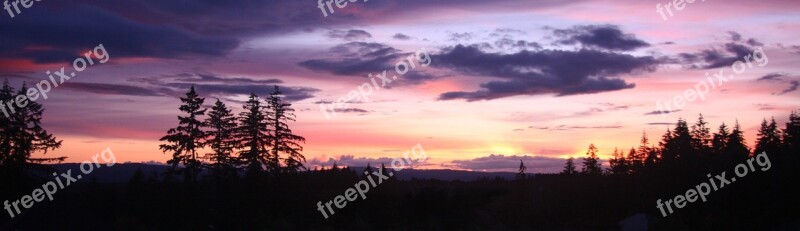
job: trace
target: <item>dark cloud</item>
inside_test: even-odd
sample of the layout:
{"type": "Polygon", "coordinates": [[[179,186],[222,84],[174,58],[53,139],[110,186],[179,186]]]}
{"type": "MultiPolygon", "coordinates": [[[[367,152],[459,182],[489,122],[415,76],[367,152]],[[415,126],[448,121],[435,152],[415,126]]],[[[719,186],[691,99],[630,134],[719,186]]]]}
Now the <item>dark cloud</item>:
{"type": "Polygon", "coordinates": [[[800,83],[798,81],[794,80],[788,83],[790,84],[789,88],[788,88],[784,90],[780,93],[776,94],[778,95],[782,95],[791,92],[795,91],[800,87],[800,83]]]}
{"type": "Polygon", "coordinates": [[[729,35],[730,35],[730,39],[733,41],[741,41],[742,37],[738,32],[732,31],[728,31],[729,35]]]}
{"type": "Polygon", "coordinates": [[[667,114],[679,112],[682,110],[678,109],[676,110],[668,110],[660,111],[658,110],[645,113],[644,115],[656,115],[667,114]]]}
{"type": "Polygon", "coordinates": [[[308,60],[298,63],[298,65],[314,71],[327,72],[336,75],[365,77],[370,73],[378,73],[387,70],[393,70],[395,64],[400,58],[410,53],[404,53],[399,50],[381,43],[350,42],[345,44],[338,45],[330,49],[330,53],[337,57],[326,59],[314,59],[308,60]]]}
{"type": "Polygon", "coordinates": [[[617,125],[599,126],[576,126],[558,125],[560,126],[548,127],[537,127],[531,126],[528,128],[541,130],[556,131],[568,131],[572,130],[589,129],[617,129],[624,128],[624,126],[617,125]]]}
{"type": "Polygon", "coordinates": [[[744,57],[753,53],[756,46],[762,45],[761,43],[751,38],[746,41],[742,41],[741,35],[735,32],[728,32],[732,35],[729,41],[721,46],[722,47],[717,46],[694,53],[682,53],[678,54],[678,62],[692,69],[712,69],[731,65],[737,61],[745,61],[744,57]]]}
{"type": "Polygon", "coordinates": [[[523,40],[515,40],[507,38],[502,38],[494,42],[495,46],[500,49],[506,50],[507,49],[514,49],[518,50],[531,49],[537,50],[539,49],[543,49],[541,45],[535,42],[530,42],[523,40]]]}
{"type": "Polygon", "coordinates": [[[353,29],[345,31],[341,30],[333,30],[328,33],[328,36],[332,38],[342,39],[348,41],[357,41],[372,38],[372,35],[366,31],[362,30],[354,29],[353,29]]]}
{"type": "Polygon", "coordinates": [[[672,125],[675,123],[663,122],[653,122],[649,123],[645,123],[648,125],[672,125]]]}
{"type": "Polygon", "coordinates": [[[334,110],[335,112],[348,113],[353,113],[364,114],[370,112],[368,111],[363,109],[355,108],[348,108],[344,109],[336,108],[334,110]]]}
{"type": "Polygon", "coordinates": [[[286,101],[298,101],[314,97],[313,93],[318,92],[318,89],[306,87],[299,87],[280,85],[283,81],[279,79],[255,79],[240,77],[222,77],[214,74],[202,73],[178,73],[178,74],[155,76],[156,77],[133,78],[128,81],[148,84],[153,88],[159,89],[167,95],[176,96],[182,96],[184,91],[194,85],[200,95],[216,97],[224,97],[242,95],[247,95],[254,93],[262,97],[268,95],[274,90],[273,86],[278,85],[286,101]]]}
{"type": "Polygon", "coordinates": [[[758,104],[752,104],[758,108],[758,110],[764,111],[775,110],[780,109],[770,104],[760,103],[758,104]]]}
{"type": "Polygon", "coordinates": [[[93,6],[77,5],[68,5],[61,9],[49,9],[42,7],[26,9],[25,13],[11,20],[8,18],[0,19],[0,34],[4,34],[0,41],[0,58],[23,58],[39,63],[70,62],[76,58],[82,56],[81,52],[91,49],[102,43],[112,58],[131,57],[180,58],[194,56],[223,56],[239,45],[238,39],[198,34],[178,27],[165,24],[145,24],[93,6]]]}
{"type": "MultiPolygon", "coordinates": [[[[330,167],[335,163],[339,166],[349,166],[364,167],[368,164],[372,167],[378,167],[383,163],[388,169],[391,165],[391,161],[396,157],[382,157],[376,158],[360,157],[356,157],[352,155],[343,155],[337,158],[329,158],[326,160],[315,158],[308,161],[307,163],[312,166],[316,165],[330,167]]],[[[419,164],[415,162],[412,166],[419,164]]]]}
{"type": "Polygon", "coordinates": [[[164,88],[161,91],[143,87],[129,85],[117,84],[94,83],[74,82],[69,82],[59,86],[60,88],[72,90],[77,91],[93,93],[98,94],[119,95],[140,96],[160,96],[167,95],[163,92],[164,88]]]}
{"type": "Polygon", "coordinates": [[[786,73],[770,73],[766,75],[759,78],[757,81],[783,81],[783,78],[788,76],[788,74],[786,73]]]}
{"type": "Polygon", "coordinates": [[[782,95],[791,92],[795,91],[800,87],[800,83],[796,80],[791,80],[787,79],[787,78],[791,78],[793,76],[787,73],[770,73],[764,76],[763,76],[756,80],[757,81],[764,81],[784,83],[788,83],[789,87],[781,92],[782,93],[772,93],[775,95],[782,95]]]}
{"type": "Polygon", "coordinates": [[[201,83],[217,83],[240,84],[279,84],[284,82],[279,79],[268,79],[260,80],[241,77],[236,77],[228,78],[222,77],[212,74],[207,74],[197,73],[195,74],[191,74],[187,76],[177,76],[176,81],[186,82],[201,83]]]}
{"type": "Polygon", "coordinates": [[[571,45],[576,44],[580,44],[586,47],[597,48],[608,50],[625,51],[629,51],[644,47],[650,46],[651,45],[637,38],[632,34],[625,34],[616,25],[587,25],[583,26],[576,26],[569,29],[557,29],[553,31],[555,35],[560,38],[557,42],[561,44],[571,45]]]}
{"type": "Polygon", "coordinates": [[[469,32],[455,33],[457,32],[449,32],[449,41],[459,42],[462,41],[467,41],[472,39],[474,35],[473,33],[469,32]]]}
{"type": "Polygon", "coordinates": [[[527,168],[527,173],[553,173],[561,171],[566,160],[565,159],[539,156],[517,155],[508,156],[491,154],[491,155],[485,157],[481,157],[469,160],[456,160],[451,162],[455,167],[477,171],[517,171],[521,160],[527,168]]]}
{"type": "Polygon", "coordinates": [[[398,40],[410,40],[411,38],[410,36],[400,33],[398,33],[394,35],[391,37],[398,40]]]}
{"type": "Polygon", "coordinates": [[[485,52],[474,46],[457,45],[432,56],[434,66],[449,68],[467,75],[476,76],[496,77],[504,80],[487,82],[480,85],[481,89],[474,92],[448,92],[440,95],[439,100],[464,99],[468,101],[488,100],[519,95],[529,95],[552,94],[559,96],[583,94],[589,94],[633,88],[635,85],[613,76],[632,74],[642,71],[653,71],[658,63],[654,58],[649,56],[641,57],[611,52],[586,49],[581,49],[576,51],[554,50],[529,51],[525,50],[510,54],[494,53],[485,52]]]}

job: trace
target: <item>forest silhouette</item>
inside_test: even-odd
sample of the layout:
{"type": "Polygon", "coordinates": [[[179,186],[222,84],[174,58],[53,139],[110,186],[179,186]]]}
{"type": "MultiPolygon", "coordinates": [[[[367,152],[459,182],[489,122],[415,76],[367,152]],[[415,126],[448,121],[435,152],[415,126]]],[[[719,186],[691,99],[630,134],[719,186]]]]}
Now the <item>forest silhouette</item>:
{"type": "MultiPolygon", "coordinates": [[[[797,230],[800,191],[794,184],[800,176],[796,166],[800,147],[800,114],[792,112],[785,126],[779,126],[773,118],[763,120],[753,148],[746,144],[741,126],[736,122],[730,127],[724,123],[713,132],[701,114],[693,124],[681,118],[656,141],[643,134],[638,146],[614,151],[607,167],[603,166],[597,146],[590,144],[584,157],[566,159],[562,173],[530,174],[522,161],[514,179],[495,178],[472,181],[422,179],[400,180],[393,178],[368,193],[368,199],[355,202],[325,220],[318,214],[315,202],[336,196],[373,171],[373,167],[337,166],[307,169],[302,146],[306,139],[290,130],[290,123],[296,119],[290,103],[284,102],[277,87],[264,101],[252,93],[237,116],[220,99],[208,108],[193,87],[181,99],[177,126],[168,130],[162,138],[161,150],[169,157],[169,171],[159,172],[138,170],[127,183],[103,183],[87,180],[57,194],[55,201],[40,203],[16,217],[0,216],[0,230],[620,230],[619,222],[636,214],[645,214],[650,230],[797,230]],[[708,175],[725,171],[732,175],[734,167],[759,153],[768,153],[772,165],[770,171],[756,172],[709,195],[706,202],[690,204],[665,218],[656,207],[656,200],[673,197],[706,180],[708,175]]],[[[60,147],[62,143],[41,126],[44,110],[41,105],[31,102],[10,118],[0,118],[0,200],[15,200],[52,179],[53,168],[47,163],[64,161],[64,157],[31,158],[32,153],[52,151],[60,147]]],[[[16,93],[6,82],[0,92],[0,100],[6,101],[26,92],[24,84],[16,93]]]]}

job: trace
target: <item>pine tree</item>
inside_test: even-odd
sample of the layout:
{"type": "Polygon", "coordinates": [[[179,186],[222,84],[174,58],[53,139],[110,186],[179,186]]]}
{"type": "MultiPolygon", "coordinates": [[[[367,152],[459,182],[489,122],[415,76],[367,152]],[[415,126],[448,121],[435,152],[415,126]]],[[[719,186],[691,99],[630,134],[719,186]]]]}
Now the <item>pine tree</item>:
{"type": "Polygon", "coordinates": [[[587,157],[583,158],[583,164],[582,173],[593,175],[601,175],[603,170],[598,157],[597,156],[598,150],[594,144],[590,144],[590,145],[586,153],[587,157]]]}
{"type": "Polygon", "coordinates": [[[687,122],[680,117],[673,131],[673,137],[671,145],[667,146],[671,149],[667,150],[674,156],[674,158],[682,160],[682,162],[686,163],[691,162],[697,160],[699,155],[692,144],[693,140],[687,122]]]}
{"type": "Polygon", "coordinates": [[[392,169],[387,169],[384,163],[381,163],[381,165],[380,170],[379,170],[382,174],[391,176],[394,175],[394,170],[392,169]],[[392,172],[391,173],[391,174],[388,173],[392,172]]]}
{"type": "Polygon", "coordinates": [[[368,163],[364,170],[364,172],[362,174],[362,178],[365,178],[373,173],[373,170],[371,166],[370,167],[370,163],[368,163]]]}
{"type": "Polygon", "coordinates": [[[216,103],[211,109],[205,122],[207,127],[210,128],[209,135],[206,140],[206,145],[210,146],[212,152],[207,154],[207,159],[211,162],[210,167],[214,175],[221,178],[229,177],[236,174],[237,159],[232,156],[234,151],[239,146],[235,136],[237,126],[236,119],[232,112],[224,103],[217,99],[216,103]]]}
{"type": "Polygon", "coordinates": [[[636,150],[632,146],[628,153],[627,158],[627,159],[629,170],[632,173],[639,172],[639,168],[636,167],[636,163],[634,161],[637,157],[638,154],[636,150]]]}
{"type": "Polygon", "coordinates": [[[562,172],[562,174],[568,175],[572,175],[577,173],[576,167],[574,163],[574,159],[573,157],[569,157],[566,161],[564,168],[564,169],[562,172]]]}
{"type": "Polygon", "coordinates": [[[730,164],[738,163],[747,159],[750,153],[749,147],[747,146],[745,141],[743,132],[738,122],[737,121],[731,133],[728,138],[727,143],[727,147],[725,153],[731,162],[730,164]]]}
{"type": "Polygon", "coordinates": [[[790,115],[789,121],[787,122],[783,131],[783,146],[785,149],[786,153],[797,155],[797,152],[800,151],[800,114],[794,110],[790,115]]]}
{"type": "MultiPolygon", "coordinates": [[[[31,163],[37,164],[45,162],[56,161],[63,161],[67,157],[45,158],[31,158],[31,154],[41,150],[45,154],[50,150],[54,150],[61,147],[61,141],[56,139],[53,135],[48,133],[41,125],[44,110],[41,104],[30,100],[25,105],[18,109],[10,118],[11,128],[14,134],[11,138],[12,148],[9,156],[7,160],[15,167],[22,167],[31,163]]],[[[24,83],[15,96],[26,95],[29,90],[24,83]]]]}
{"type": "Polygon", "coordinates": [[[641,140],[638,149],[633,156],[634,156],[635,159],[633,159],[629,160],[633,169],[637,171],[641,170],[643,167],[648,154],[650,153],[651,149],[649,146],[649,139],[648,139],[645,131],[643,131],[641,140]]]}
{"type": "Polygon", "coordinates": [[[239,125],[237,137],[240,144],[243,148],[239,155],[241,160],[246,166],[248,175],[254,175],[262,173],[265,167],[278,166],[274,159],[270,158],[270,154],[268,148],[271,144],[272,138],[272,131],[268,126],[268,117],[257,95],[251,94],[248,101],[243,106],[244,111],[240,113],[239,120],[239,125]]]}
{"type": "MultiPolygon", "coordinates": [[[[10,160],[11,153],[13,146],[12,140],[17,133],[17,129],[13,126],[12,119],[14,115],[9,109],[7,112],[0,117],[0,129],[2,129],[2,137],[0,137],[0,167],[6,166],[10,160]]],[[[14,89],[9,84],[7,78],[4,82],[2,89],[0,89],[0,103],[12,102],[14,95],[14,89]]]]}
{"type": "Polygon", "coordinates": [[[674,137],[672,132],[668,127],[664,135],[662,135],[662,139],[659,143],[660,148],[661,152],[661,156],[662,162],[669,163],[671,163],[675,161],[676,157],[673,152],[667,152],[672,149],[668,148],[672,145],[672,141],[674,137]]]}
{"type": "Polygon", "coordinates": [[[700,114],[697,122],[691,127],[692,143],[694,149],[698,151],[701,156],[706,157],[710,156],[711,135],[710,130],[707,126],[708,123],[704,120],[703,114],[700,114]]]}
{"type": "Polygon", "coordinates": [[[781,133],[777,126],[777,125],[773,117],[770,122],[771,123],[767,123],[766,119],[763,120],[761,126],[758,131],[758,136],[755,148],[753,154],[756,155],[765,151],[767,154],[779,152],[781,147],[781,133]]]}
{"type": "Polygon", "coordinates": [[[728,138],[730,135],[730,133],[726,124],[722,123],[719,128],[717,133],[714,134],[712,140],[711,148],[713,157],[718,157],[724,153],[727,148],[727,144],[728,138]]]}
{"type": "Polygon", "coordinates": [[[620,151],[619,149],[615,147],[614,151],[613,156],[609,161],[611,173],[615,175],[622,175],[626,174],[630,171],[628,163],[624,156],[624,151],[620,151]]]}
{"type": "Polygon", "coordinates": [[[206,109],[201,109],[204,101],[205,100],[196,94],[194,86],[188,91],[185,98],[180,98],[183,104],[179,108],[180,112],[185,112],[186,116],[178,116],[179,124],[176,128],[169,129],[166,135],[159,140],[166,141],[168,144],[161,144],[160,149],[165,153],[172,152],[172,157],[167,163],[172,165],[171,169],[174,170],[180,164],[185,165],[185,178],[190,181],[195,181],[200,170],[201,163],[198,159],[198,150],[205,146],[204,140],[208,135],[202,128],[208,126],[198,118],[206,113],[206,109]]]}
{"type": "MultiPolygon", "coordinates": [[[[291,108],[291,104],[282,102],[282,95],[276,85],[274,90],[271,94],[267,102],[267,107],[270,111],[269,123],[273,130],[273,138],[271,146],[272,150],[271,156],[273,159],[273,163],[280,163],[277,161],[282,160],[288,172],[296,172],[305,169],[303,164],[307,159],[300,153],[303,149],[300,143],[305,143],[305,138],[299,135],[293,134],[287,123],[290,121],[295,121],[294,109],[291,108]],[[286,158],[280,158],[280,154],[286,154],[286,158]]],[[[275,166],[274,170],[278,171],[280,166],[275,166]]]]}
{"type": "Polygon", "coordinates": [[[521,159],[518,172],[515,177],[516,177],[516,180],[524,180],[526,177],[526,169],[527,169],[521,159]]]}

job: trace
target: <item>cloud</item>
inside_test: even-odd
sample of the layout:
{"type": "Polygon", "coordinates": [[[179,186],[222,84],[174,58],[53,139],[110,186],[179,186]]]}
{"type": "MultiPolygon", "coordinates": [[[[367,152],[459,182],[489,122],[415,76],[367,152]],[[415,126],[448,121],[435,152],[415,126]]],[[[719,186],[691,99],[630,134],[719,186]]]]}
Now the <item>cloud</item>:
{"type": "MultiPolygon", "coordinates": [[[[392,161],[397,157],[380,157],[376,158],[362,157],[356,157],[352,155],[343,155],[336,158],[329,158],[326,160],[319,158],[314,158],[308,161],[306,165],[313,166],[323,166],[330,167],[335,163],[339,166],[347,166],[364,167],[368,164],[372,167],[380,167],[381,164],[383,164],[388,168],[390,168],[392,161]]],[[[413,162],[411,166],[419,166],[420,163],[413,162]]]]}
{"type": "Polygon", "coordinates": [[[485,52],[474,46],[457,45],[432,56],[434,66],[448,68],[472,76],[496,77],[504,80],[486,82],[480,85],[481,89],[473,92],[447,92],[440,95],[439,100],[464,99],[468,101],[489,100],[520,95],[530,95],[553,94],[557,96],[563,96],[583,94],[590,94],[634,88],[635,85],[613,76],[632,74],[642,71],[653,71],[658,63],[654,58],[649,56],[641,57],[611,52],[586,49],[581,49],[576,51],[554,50],[529,51],[525,50],[510,54],[494,53],[485,52]]]}
{"type": "Polygon", "coordinates": [[[510,49],[524,50],[525,49],[531,49],[535,50],[542,49],[541,45],[535,42],[530,42],[523,40],[515,40],[508,38],[502,38],[498,40],[494,42],[494,43],[497,48],[505,50],[510,49]]]}
{"type": "Polygon", "coordinates": [[[92,83],[78,82],[69,82],[64,84],[60,85],[60,88],[76,91],[86,92],[98,94],[117,95],[142,96],[161,96],[166,95],[163,91],[155,90],[148,88],[136,86],[119,84],[92,83]]]}
{"type": "Polygon", "coordinates": [[[464,32],[460,33],[452,32],[448,32],[449,39],[447,40],[457,42],[463,41],[467,41],[472,39],[474,35],[472,32],[464,32]]]}
{"type": "Polygon", "coordinates": [[[742,42],[741,35],[735,32],[728,32],[732,35],[729,41],[720,47],[718,46],[707,49],[704,49],[695,53],[682,53],[678,54],[678,62],[687,66],[691,69],[711,69],[720,67],[729,66],[738,61],[745,61],[744,57],[753,53],[756,46],[764,45],[752,38],[742,42]]]}
{"type": "Polygon", "coordinates": [[[790,82],[790,87],[784,90],[780,93],[776,94],[778,95],[782,95],[791,92],[796,91],[800,85],[800,83],[798,81],[794,80],[790,82]]]}
{"type": "Polygon", "coordinates": [[[564,159],[540,156],[520,155],[516,155],[508,156],[491,154],[490,156],[476,158],[468,160],[455,160],[451,162],[452,165],[459,168],[477,171],[503,171],[512,172],[517,171],[521,160],[526,167],[528,173],[553,173],[561,171],[566,160],[564,159]]]}
{"type": "Polygon", "coordinates": [[[557,29],[553,31],[555,35],[560,38],[557,43],[568,45],[579,44],[588,47],[616,51],[629,51],[644,47],[650,46],[651,45],[637,38],[632,34],[626,34],[621,31],[617,25],[585,25],[583,26],[575,26],[569,29],[557,29]]]}
{"type": "Polygon", "coordinates": [[[308,87],[299,87],[282,85],[283,81],[279,79],[256,79],[241,77],[222,77],[215,74],[203,73],[179,73],[175,74],[140,78],[132,78],[128,81],[148,84],[152,88],[158,89],[166,95],[176,96],[183,96],[183,93],[193,85],[200,95],[215,97],[224,97],[242,95],[248,95],[252,93],[263,97],[269,95],[274,90],[273,86],[279,86],[280,90],[284,96],[284,99],[291,102],[298,101],[314,97],[314,93],[320,90],[308,87]]]}
{"type": "Polygon", "coordinates": [[[785,78],[792,77],[790,74],[786,73],[770,73],[764,76],[763,76],[756,80],[757,81],[766,81],[783,83],[787,83],[791,86],[784,90],[780,93],[772,93],[775,95],[782,95],[791,92],[795,91],[800,87],[800,83],[796,80],[792,80],[790,81],[785,78]]]}
{"type": "Polygon", "coordinates": [[[650,123],[646,123],[644,124],[651,125],[672,125],[675,123],[663,122],[652,122],[650,123]]]}
{"type": "Polygon", "coordinates": [[[342,39],[348,41],[355,41],[364,40],[370,38],[372,38],[372,35],[366,31],[362,30],[355,29],[351,29],[351,30],[344,31],[340,30],[333,30],[328,33],[329,38],[333,38],[342,39]]]}
{"type": "Polygon", "coordinates": [[[397,33],[391,37],[397,40],[410,40],[411,38],[410,36],[400,33],[397,33]]]}
{"type": "Polygon", "coordinates": [[[757,81],[783,81],[783,78],[788,76],[788,74],[786,73],[770,73],[766,75],[759,78],[757,81]]]}
{"type": "Polygon", "coordinates": [[[199,56],[208,57],[224,56],[239,45],[238,39],[228,37],[199,34],[167,24],[146,24],[122,16],[97,7],[77,4],[78,5],[65,5],[63,9],[53,10],[43,8],[27,9],[23,17],[17,17],[12,20],[0,19],[0,34],[5,35],[0,40],[0,58],[22,58],[38,63],[70,62],[76,58],[82,56],[82,52],[92,48],[102,43],[112,58],[133,57],[178,58],[199,56]]]}
{"type": "Polygon", "coordinates": [[[186,76],[180,76],[174,80],[183,82],[206,83],[217,83],[240,84],[279,84],[284,82],[279,79],[266,79],[260,80],[241,77],[221,77],[214,74],[210,74],[197,73],[186,76]]]}
{"type": "Polygon", "coordinates": [[[624,126],[617,125],[597,126],[576,126],[558,125],[560,126],[550,127],[539,127],[529,126],[529,128],[541,130],[556,131],[566,131],[584,129],[617,129],[624,128],[624,126]]]}
{"type": "Polygon", "coordinates": [[[658,110],[645,113],[643,114],[646,115],[656,115],[667,114],[679,112],[682,110],[678,109],[676,110],[663,110],[665,111],[658,110]]]}
{"type": "Polygon", "coordinates": [[[308,60],[298,63],[298,65],[314,71],[323,72],[327,72],[335,75],[352,76],[367,76],[368,73],[376,73],[393,68],[394,63],[403,56],[408,54],[389,46],[379,43],[352,42],[334,46],[329,52],[338,57],[326,59],[314,59],[308,60]]]}
{"type": "Polygon", "coordinates": [[[334,109],[335,112],[348,113],[358,113],[362,114],[370,112],[368,111],[363,109],[355,108],[349,108],[343,109],[338,108],[334,109]]]}
{"type": "Polygon", "coordinates": [[[758,110],[764,111],[773,110],[777,110],[780,108],[774,107],[776,106],[769,104],[760,103],[756,104],[752,104],[758,108],[758,110]]]}

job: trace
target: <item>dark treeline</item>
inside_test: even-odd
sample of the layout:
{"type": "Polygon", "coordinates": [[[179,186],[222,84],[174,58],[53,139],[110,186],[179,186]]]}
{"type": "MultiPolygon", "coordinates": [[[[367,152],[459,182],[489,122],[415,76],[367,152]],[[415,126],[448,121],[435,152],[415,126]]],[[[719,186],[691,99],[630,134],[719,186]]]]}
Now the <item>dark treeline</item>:
{"type": "Polygon", "coordinates": [[[44,110],[41,104],[27,98],[28,87],[24,83],[17,91],[5,80],[0,91],[0,103],[4,109],[0,116],[0,195],[8,191],[5,185],[14,185],[20,183],[27,182],[32,179],[24,171],[29,170],[53,171],[42,163],[48,162],[62,162],[67,157],[41,158],[32,158],[32,154],[38,152],[45,153],[60,148],[62,141],[58,140],[44,129],[41,122],[44,110]]]}
{"type": "MultiPolygon", "coordinates": [[[[681,119],[655,143],[644,134],[639,146],[615,151],[608,167],[603,167],[597,146],[590,145],[586,157],[577,160],[567,159],[563,173],[547,174],[525,174],[527,168],[521,162],[516,179],[485,179],[469,182],[414,179],[402,181],[392,178],[369,191],[366,199],[350,202],[325,220],[315,205],[342,194],[365,176],[364,171],[392,171],[384,166],[366,169],[335,166],[311,170],[305,168],[301,144],[305,139],[292,133],[287,123],[294,119],[290,105],[282,102],[277,88],[265,101],[252,94],[237,117],[219,100],[207,109],[193,88],[181,100],[179,123],[162,138],[162,150],[171,155],[170,163],[173,170],[167,173],[139,171],[126,183],[98,183],[88,179],[57,193],[56,200],[39,203],[16,217],[0,216],[0,230],[353,230],[620,230],[618,222],[636,214],[643,214],[648,220],[650,230],[797,230],[800,189],[795,184],[800,174],[796,167],[800,145],[800,116],[793,111],[787,124],[780,126],[772,119],[763,121],[754,147],[748,147],[738,122],[731,128],[724,124],[712,132],[702,116],[693,124],[681,119]],[[762,152],[769,156],[771,167],[768,171],[755,171],[708,195],[708,201],[690,203],[664,218],[655,201],[671,199],[708,180],[707,174],[716,175],[724,171],[733,176],[735,166],[762,152]]],[[[0,187],[2,199],[15,200],[43,183],[27,178],[27,182],[3,183],[0,187]]]]}
{"type": "Polygon", "coordinates": [[[237,118],[224,103],[217,99],[206,118],[202,119],[208,109],[203,106],[205,98],[199,97],[193,86],[181,100],[183,104],[179,108],[183,115],[178,116],[179,125],[171,129],[159,140],[168,142],[159,146],[162,151],[171,153],[172,157],[167,163],[172,165],[172,171],[183,174],[185,180],[194,182],[203,168],[209,168],[215,180],[226,180],[238,176],[238,170],[244,169],[247,177],[262,177],[266,174],[277,176],[283,173],[294,173],[306,169],[304,165],[305,159],[301,152],[302,148],[301,143],[306,142],[304,137],[293,134],[287,123],[295,120],[294,110],[291,105],[282,101],[282,96],[277,86],[263,103],[256,94],[251,94],[243,106],[243,110],[237,118]],[[201,157],[199,152],[205,147],[209,147],[212,152],[201,157]]]}

